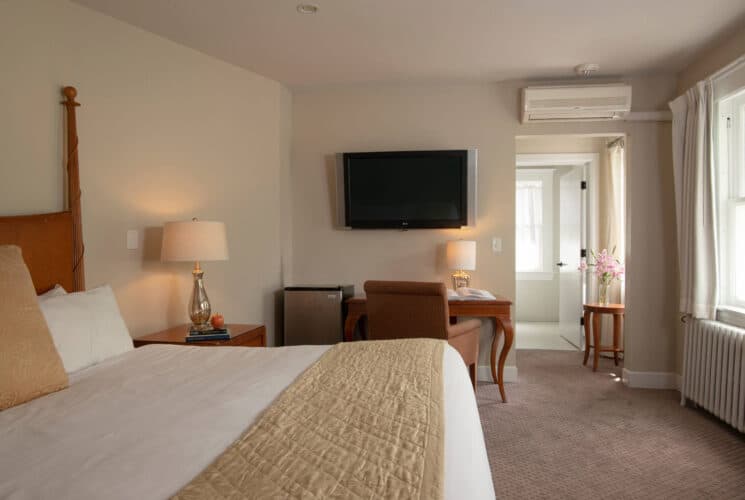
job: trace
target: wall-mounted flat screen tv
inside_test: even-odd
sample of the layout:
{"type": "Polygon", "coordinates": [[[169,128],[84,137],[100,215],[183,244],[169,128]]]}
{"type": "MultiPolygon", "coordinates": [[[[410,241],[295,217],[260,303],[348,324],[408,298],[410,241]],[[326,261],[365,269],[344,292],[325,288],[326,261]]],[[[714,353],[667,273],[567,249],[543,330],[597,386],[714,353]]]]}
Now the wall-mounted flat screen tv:
{"type": "Polygon", "coordinates": [[[418,151],[342,153],[337,170],[339,218],[341,225],[352,229],[396,228],[403,229],[426,228],[456,228],[473,224],[475,215],[476,150],[440,150],[436,151],[418,151]]]}

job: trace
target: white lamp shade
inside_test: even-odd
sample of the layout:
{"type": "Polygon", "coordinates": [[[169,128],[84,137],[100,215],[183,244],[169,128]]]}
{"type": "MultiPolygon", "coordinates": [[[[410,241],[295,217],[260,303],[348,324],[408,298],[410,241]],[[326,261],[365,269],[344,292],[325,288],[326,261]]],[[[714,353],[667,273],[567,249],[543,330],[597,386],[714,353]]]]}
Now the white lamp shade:
{"type": "Polygon", "coordinates": [[[447,262],[449,269],[458,270],[476,270],[476,241],[455,240],[447,242],[447,262]]]}
{"type": "Polygon", "coordinates": [[[221,222],[207,221],[181,221],[164,223],[161,253],[161,261],[216,261],[228,259],[228,251],[225,224],[221,222]]]}

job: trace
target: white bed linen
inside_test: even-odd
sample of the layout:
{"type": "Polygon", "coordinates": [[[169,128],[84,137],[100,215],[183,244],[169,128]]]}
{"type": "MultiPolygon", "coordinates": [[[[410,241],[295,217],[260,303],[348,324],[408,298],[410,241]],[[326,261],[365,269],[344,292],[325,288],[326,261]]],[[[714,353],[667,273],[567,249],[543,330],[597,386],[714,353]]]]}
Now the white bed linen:
{"type": "MultiPolygon", "coordinates": [[[[0,412],[0,499],[165,499],[178,491],[226,449],[288,385],[326,350],[328,346],[305,346],[272,348],[162,346],[153,345],[137,349],[72,375],[70,388],[0,412]]],[[[466,370],[457,352],[448,346],[444,354],[445,442],[445,499],[495,498],[478,412],[466,370]]]]}

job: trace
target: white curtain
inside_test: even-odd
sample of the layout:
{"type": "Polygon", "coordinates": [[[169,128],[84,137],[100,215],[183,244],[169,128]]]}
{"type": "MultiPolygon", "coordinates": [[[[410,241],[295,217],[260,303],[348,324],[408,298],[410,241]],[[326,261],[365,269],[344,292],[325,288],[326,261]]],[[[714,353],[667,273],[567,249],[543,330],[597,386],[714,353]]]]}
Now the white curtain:
{"type": "MultiPolygon", "coordinates": [[[[610,251],[615,249],[615,255],[625,263],[625,187],[624,183],[625,145],[623,138],[607,149],[608,161],[608,184],[607,191],[610,197],[607,215],[608,219],[606,225],[607,230],[606,241],[608,245],[604,246],[610,251]]],[[[610,300],[615,303],[624,303],[625,281],[616,281],[610,289],[610,300]]]]}
{"type": "Polygon", "coordinates": [[[520,272],[541,270],[542,262],[542,216],[543,210],[542,195],[542,182],[537,180],[518,180],[516,184],[516,270],[520,272]]]}
{"type": "Polygon", "coordinates": [[[623,261],[625,261],[625,248],[624,239],[625,221],[624,213],[625,209],[624,202],[625,195],[624,176],[625,148],[624,140],[622,139],[607,149],[608,159],[608,179],[609,185],[607,191],[610,195],[608,215],[606,241],[608,241],[607,250],[616,249],[616,255],[623,261]]]}
{"type": "Polygon", "coordinates": [[[715,319],[718,296],[717,277],[717,255],[714,168],[712,150],[712,112],[713,102],[711,82],[700,82],[669,104],[673,114],[673,157],[680,281],[680,311],[695,318],[715,319]]]}
{"type": "MultiPolygon", "coordinates": [[[[599,178],[600,186],[599,213],[600,219],[599,249],[606,248],[609,252],[615,248],[615,255],[625,263],[625,178],[624,170],[625,160],[625,140],[621,138],[613,141],[606,147],[599,178]]],[[[601,322],[601,345],[613,345],[613,318],[609,315],[602,315],[601,322]]],[[[625,300],[625,281],[621,280],[613,283],[609,290],[609,302],[623,304],[625,300]]],[[[594,288],[592,297],[596,297],[596,288],[594,288]]],[[[620,338],[623,346],[623,331],[620,338]]]]}

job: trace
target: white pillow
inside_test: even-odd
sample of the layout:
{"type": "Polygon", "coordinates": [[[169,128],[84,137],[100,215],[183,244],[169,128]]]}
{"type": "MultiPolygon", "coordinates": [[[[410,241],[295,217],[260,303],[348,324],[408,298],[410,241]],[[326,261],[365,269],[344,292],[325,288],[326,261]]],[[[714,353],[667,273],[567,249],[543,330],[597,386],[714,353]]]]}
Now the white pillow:
{"type": "Polygon", "coordinates": [[[56,284],[53,288],[42,294],[37,297],[40,302],[51,298],[67,294],[67,292],[61,284],[56,284]]]}
{"type": "Polygon", "coordinates": [[[62,360],[67,373],[71,373],[98,363],[133,349],[133,342],[121,315],[112,290],[108,284],[88,291],[54,296],[40,300],[40,307],[45,317],[55,345],[62,360]]]}

